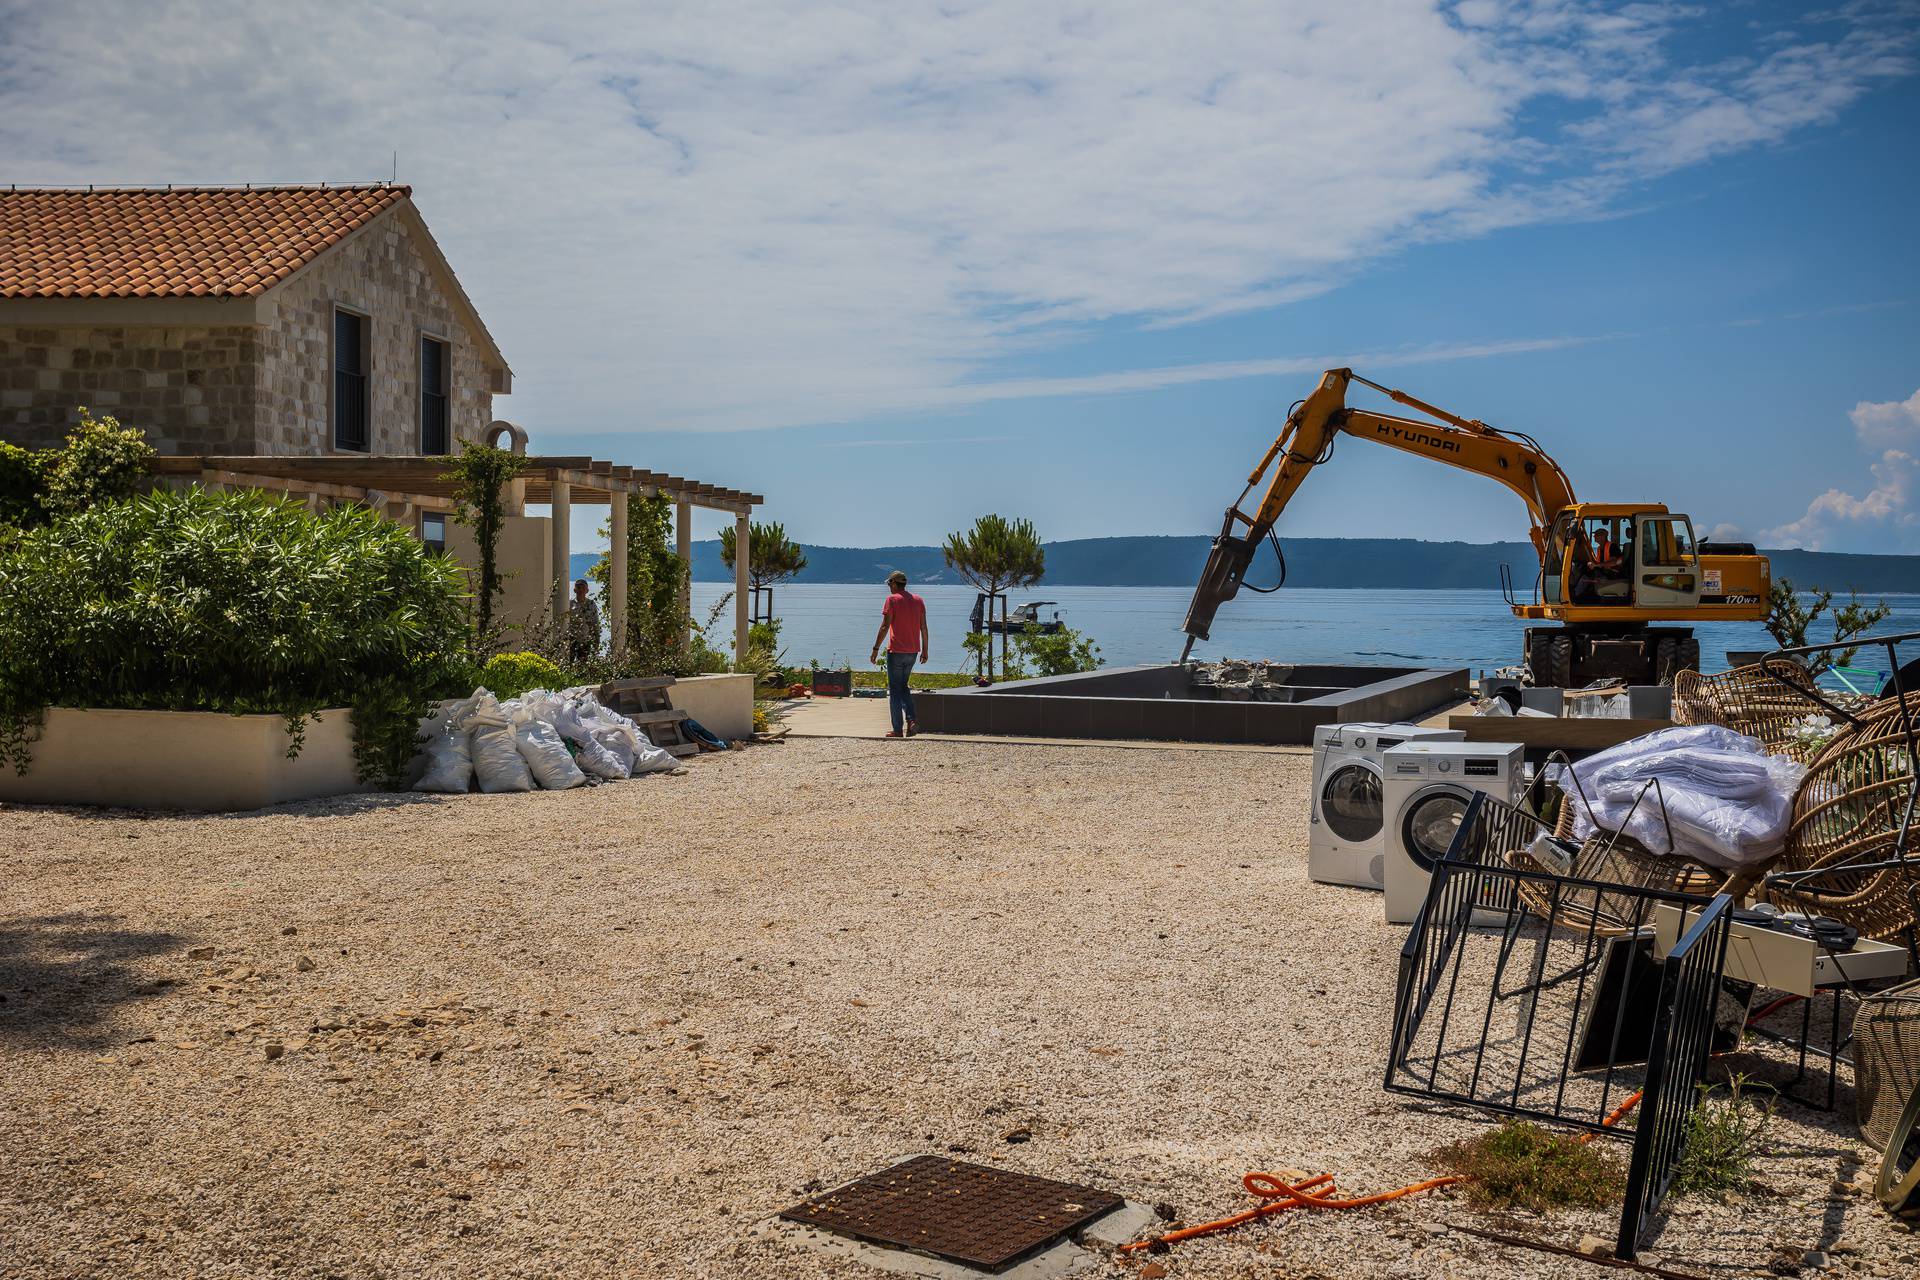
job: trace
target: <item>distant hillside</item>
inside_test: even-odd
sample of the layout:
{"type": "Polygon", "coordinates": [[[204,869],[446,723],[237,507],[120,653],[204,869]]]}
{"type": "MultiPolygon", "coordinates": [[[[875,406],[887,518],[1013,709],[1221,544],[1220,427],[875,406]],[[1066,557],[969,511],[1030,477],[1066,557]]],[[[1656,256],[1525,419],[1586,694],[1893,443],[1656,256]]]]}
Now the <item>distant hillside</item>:
{"type": "MultiPolygon", "coordinates": [[[[1518,579],[1530,580],[1535,559],[1529,543],[1470,544],[1396,539],[1295,538],[1285,540],[1289,586],[1323,588],[1495,588],[1501,563],[1512,565],[1518,579]]],[[[1205,561],[1210,540],[1204,536],[1083,538],[1046,545],[1046,584],[1054,586],[1192,586],[1205,561]]],[[[1779,550],[1767,552],[1776,578],[1787,578],[1800,587],[1871,593],[1920,593],[1920,556],[1866,555],[1779,550]]],[[[803,583],[878,583],[897,567],[918,584],[962,584],[959,576],[945,566],[940,549],[928,546],[848,548],[807,545],[808,569],[796,580],[803,583]]],[[[693,545],[693,577],[700,582],[731,582],[732,574],[721,561],[718,540],[693,545]]],[[[1250,579],[1261,586],[1272,582],[1275,574],[1270,551],[1257,556],[1250,579]]],[[[591,553],[572,556],[574,572],[580,576],[598,558],[591,553]]]]}

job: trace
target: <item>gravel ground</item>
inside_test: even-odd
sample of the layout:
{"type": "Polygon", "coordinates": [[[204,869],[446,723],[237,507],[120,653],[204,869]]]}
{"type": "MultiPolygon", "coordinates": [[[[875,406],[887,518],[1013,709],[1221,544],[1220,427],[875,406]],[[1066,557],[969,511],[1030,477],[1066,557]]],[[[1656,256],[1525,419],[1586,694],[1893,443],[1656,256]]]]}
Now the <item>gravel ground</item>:
{"type": "MultiPolygon", "coordinates": [[[[1399,931],[1383,925],[1375,896],[1309,885],[1305,873],[1306,756],[814,739],[699,760],[687,773],[583,792],[449,798],[371,797],[219,818],[0,809],[0,1269],[4,1276],[871,1276],[752,1231],[774,1210],[907,1153],[959,1151],[1018,1170],[1087,1181],[1198,1220],[1245,1207],[1238,1174],[1257,1167],[1336,1171],[1349,1192],[1386,1189],[1432,1174],[1431,1148],[1485,1127],[1475,1116],[1415,1106],[1379,1088],[1399,931]]],[[[1774,1125],[1758,1191],[1730,1202],[1680,1200],[1650,1258],[1700,1274],[1793,1273],[1805,1250],[1822,1250],[1833,1274],[1920,1274],[1920,1237],[1898,1230],[1849,1183],[1865,1154],[1844,1122],[1788,1106],[1774,1125]]],[[[1613,1229],[1606,1213],[1489,1219],[1446,1191],[1355,1213],[1283,1218],[1112,1266],[1117,1275],[1510,1277],[1602,1275],[1590,1264],[1482,1242],[1440,1225],[1464,1220],[1566,1243],[1613,1229]]]]}

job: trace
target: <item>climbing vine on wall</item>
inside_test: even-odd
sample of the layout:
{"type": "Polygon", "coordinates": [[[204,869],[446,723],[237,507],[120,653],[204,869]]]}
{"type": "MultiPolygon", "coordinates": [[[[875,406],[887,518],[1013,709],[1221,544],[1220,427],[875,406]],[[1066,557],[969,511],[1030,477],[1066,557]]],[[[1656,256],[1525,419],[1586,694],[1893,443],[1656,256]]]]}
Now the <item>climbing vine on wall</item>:
{"type": "Polygon", "coordinates": [[[484,657],[497,647],[493,613],[504,584],[497,563],[498,544],[506,513],[506,488],[525,466],[525,456],[486,444],[462,440],[460,453],[453,459],[447,476],[455,482],[456,520],[473,528],[479,562],[479,589],[477,593],[474,649],[477,656],[484,657]]]}

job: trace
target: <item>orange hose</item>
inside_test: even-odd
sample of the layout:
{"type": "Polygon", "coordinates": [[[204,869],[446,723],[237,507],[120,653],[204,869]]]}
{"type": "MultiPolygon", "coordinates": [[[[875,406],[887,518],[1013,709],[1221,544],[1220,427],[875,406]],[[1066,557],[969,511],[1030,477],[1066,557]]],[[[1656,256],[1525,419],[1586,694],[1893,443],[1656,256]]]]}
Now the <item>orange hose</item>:
{"type": "Polygon", "coordinates": [[[1322,1209],[1351,1209],[1385,1202],[1462,1181],[1459,1177],[1451,1176],[1432,1179],[1388,1192],[1354,1198],[1334,1199],[1312,1193],[1317,1189],[1333,1192],[1334,1175],[1322,1173],[1293,1185],[1274,1174],[1255,1171],[1243,1176],[1243,1185],[1248,1192],[1270,1202],[1228,1217],[1166,1233],[1148,1240],[1133,1242],[1121,1247],[1121,1252],[1133,1252],[1227,1230],[1293,1208],[1322,1209]]]}
{"type": "MultiPolygon", "coordinates": [[[[1167,1246],[1185,1240],[1226,1231],[1252,1221],[1295,1208],[1333,1210],[1358,1208],[1382,1203],[1464,1181],[1462,1176],[1437,1177],[1386,1192],[1334,1200],[1326,1194],[1334,1191],[1335,1174],[1318,1174],[1294,1185],[1271,1173],[1255,1171],[1243,1175],[1242,1186],[1251,1194],[1268,1202],[1243,1212],[1121,1246],[1119,1252],[1126,1253],[1167,1246]]],[[[1612,1127],[1640,1102],[1644,1092],[1636,1090],[1601,1121],[1602,1127],[1612,1127]]],[[[1575,1141],[1585,1144],[1597,1135],[1591,1131],[1579,1135],[1575,1141]]]]}

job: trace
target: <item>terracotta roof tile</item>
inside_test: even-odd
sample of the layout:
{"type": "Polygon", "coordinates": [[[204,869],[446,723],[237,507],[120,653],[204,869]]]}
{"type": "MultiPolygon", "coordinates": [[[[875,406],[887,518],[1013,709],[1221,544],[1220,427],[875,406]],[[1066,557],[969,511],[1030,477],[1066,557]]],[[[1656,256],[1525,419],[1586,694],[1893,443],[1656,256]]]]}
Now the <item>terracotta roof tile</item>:
{"type": "Polygon", "coordinates": [[[0,297],[134,297],[256,295],[274,286],[311,259],[411,193],[405,185],[335,187],[64,189],[0,189],[0,297]]]}

